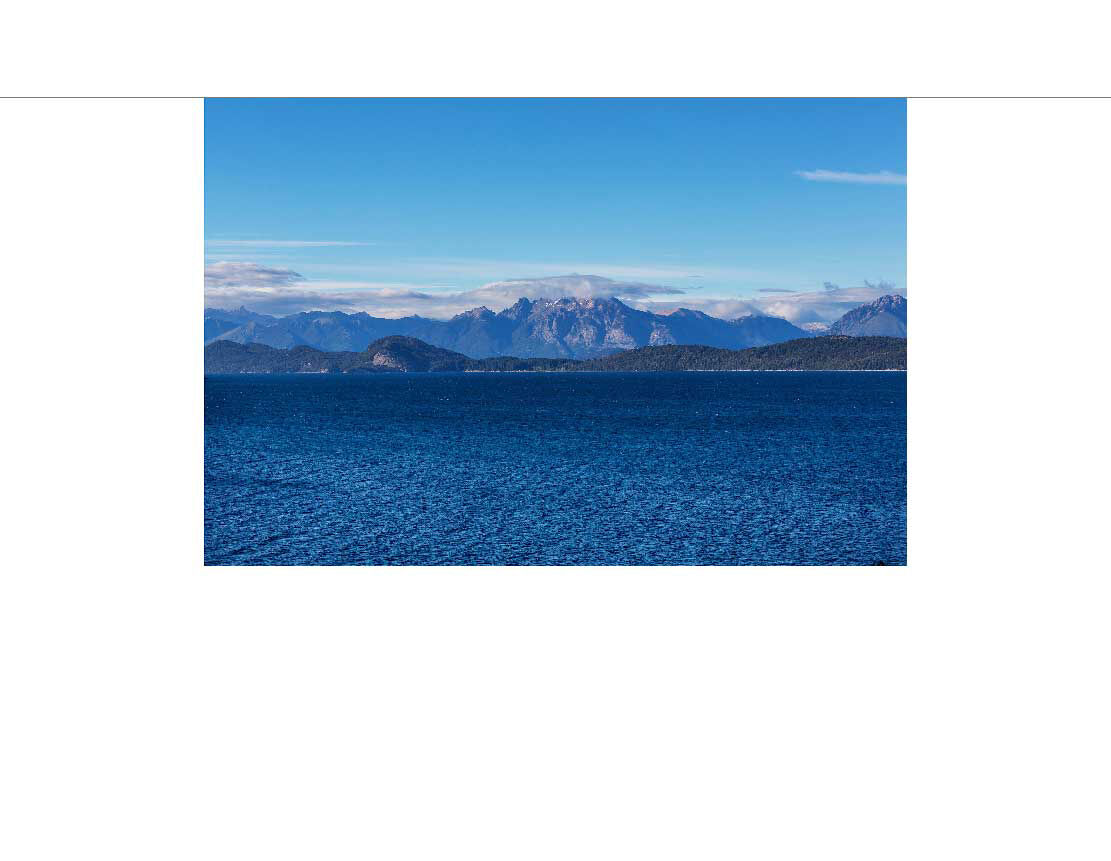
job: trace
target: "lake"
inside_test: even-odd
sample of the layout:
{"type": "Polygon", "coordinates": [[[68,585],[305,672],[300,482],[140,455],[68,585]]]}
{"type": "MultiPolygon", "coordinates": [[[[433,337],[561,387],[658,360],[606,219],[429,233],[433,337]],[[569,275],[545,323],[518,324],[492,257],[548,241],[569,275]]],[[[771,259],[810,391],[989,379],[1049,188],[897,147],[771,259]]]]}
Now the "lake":
{"type": "Polygon", "coordinates": [[[906,564],[906,374],[902,372],[687,372],[674,373],[371,374],[361,375],[233,375],[205,377],[205,563],[212,565],[629,565],[906,564]]]}

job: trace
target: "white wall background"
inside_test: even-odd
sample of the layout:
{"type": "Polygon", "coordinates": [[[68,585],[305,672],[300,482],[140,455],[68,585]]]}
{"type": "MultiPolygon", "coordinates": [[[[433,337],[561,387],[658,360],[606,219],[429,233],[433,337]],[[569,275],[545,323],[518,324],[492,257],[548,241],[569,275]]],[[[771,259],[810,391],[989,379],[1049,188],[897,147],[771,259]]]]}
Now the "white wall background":
{"type": "Polygon", "coordinates": [[[5,569],[0,604],[3,854],[12,859],[776,859],[1107,858],[1108,750],[1106,515],[1106,373],[1109,101],[914,101],[910,107],[910,279],[915,309],[910,379],[910,562],[908,570],[203,570],[201,397],[202,109],[199,101],[53,101],[2,102],[6,309],[5,569]],[[43,325],[71,346],[62,352],[34,347],[43,325]]]}

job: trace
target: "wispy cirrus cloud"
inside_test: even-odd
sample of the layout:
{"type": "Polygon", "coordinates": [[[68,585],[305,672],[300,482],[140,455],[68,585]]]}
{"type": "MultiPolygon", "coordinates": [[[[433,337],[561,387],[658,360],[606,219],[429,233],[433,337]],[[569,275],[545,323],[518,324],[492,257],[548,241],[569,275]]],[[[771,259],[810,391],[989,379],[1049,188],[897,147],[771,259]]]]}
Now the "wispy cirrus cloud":
{"type": "Polygon", "coordinates": [[[378,243],[362,241],[306,240],[241,239],[210,239],[204,241],[207,246],[215,248],[309,248],[332,247],[350,247],[371,246],[378,243]]]}
{"type": "MultiPolygon", "coordinates": [[[[516,259],[442,259],[424,258],[392,261],[391,268],[422,278],[462,279],[475,277],[505,280],[503,272],[518,276],[511,280],[533,280],[581,272],[625,282],[653,279],[668,281],[714,278],[748,279],[765,277],[767,273],[753,269],[698,267],[661,264],[626,264],[568,259],[553,261],[532,261],[516,259]]],[[[351,266],[347,264],[332,265],[325,263],[316,267],[322,270],[365,270],[365,265],[351,266]]]]}
{"type": "Polygon", "coordinates": [[[690,291],[720,288],[794,287],[806,276],[763,267],[620,263],[566,259],[556,262],[514,259],[390,257],[384,260],[371,256],[340,261],[321,255],[304,256],[278,248],[249,248],[243,245],[226,248],[208,248],[205,263],[230,262],[267,262],[271,265],[303,268],[312,282],[332,276],[348,281],[423,284],[454,284],[457,289],[469,289],[502,280],[531,280],[564,276],[568,273],[588,273],[626,283],[677,284],[690,291]]]}
{"type": "Polygon", "coordinates": [[[222,261],[204,265],[204,281],[206,290],[234,287],[266,287],[270,288],[283,287],[307,280],[298,272],[287,268],[266,266],[251,262],[234,262],[222,261]]]}
{"type": "Polygon", "coordinates": [[[818,169],[807,171],[803,170],[795,171],[796,175],[806,180],[820,182],[894,185],[907,185],[907,175],[884,170],[876,172],[866,173],[818,169]]]}

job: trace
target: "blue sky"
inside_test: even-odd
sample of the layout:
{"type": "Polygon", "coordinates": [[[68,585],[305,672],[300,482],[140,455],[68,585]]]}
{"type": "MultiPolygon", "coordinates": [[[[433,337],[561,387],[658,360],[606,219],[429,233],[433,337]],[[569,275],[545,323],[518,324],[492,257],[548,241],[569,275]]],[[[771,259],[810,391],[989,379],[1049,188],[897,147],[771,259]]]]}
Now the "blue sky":
{"type": "MultiPolygon", "coordinates": [[[[855,292],[881,282],[905,289],[906,199],[906,113],[904,100],[209,100],[205,102],[206,302],[283,311],[306,307],[363,309],[391,317],[407,312],[446,317],[478,298],[491,307],[512,297],[513,288],[482,291],[483,285],[510,279],[530,281],[573,272],[613,279],[616,292],[647,306],[722,308],[720,302],[759,303],[795,295],[828,295],[830,283],[855,292]],[[658,293],[619,286],[630,282],[667,289],[658,293]]],[[[549,283],[548,291],[606,291],[605,281],[549,283]]]]}

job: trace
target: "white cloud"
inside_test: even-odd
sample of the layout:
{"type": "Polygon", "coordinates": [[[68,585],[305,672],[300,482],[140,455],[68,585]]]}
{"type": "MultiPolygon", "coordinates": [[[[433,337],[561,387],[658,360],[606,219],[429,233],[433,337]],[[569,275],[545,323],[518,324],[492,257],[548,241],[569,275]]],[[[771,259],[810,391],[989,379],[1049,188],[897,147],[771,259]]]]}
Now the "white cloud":
{"type": "Polygon", "coordinates": [[[601,298],[615,296],[622,298],[640,298],[657,295],[684,294],[685,290],[673,287],[636,282],[619,281],[596,275],[582,275],[575,274],[532,279],[519,279],[494,282],[462,295],[486,296],[495,301],[505,301],[507,306],[522,297],[531,299],[572,297],[581,298],[601,298]]]}
{"type": "Polygon", "coordinates": [[[753,300],[722,298],[705,298],[689,299],[686,298],[670,302],[660,301],[632,300],[627,302],[630,306],[659,314],[669,314],[681,308],[699,311],[713,317],[726,320],[763,313],[758,306],[758,302],[753,300]]]}
{"type": "Polygon", "coordinates": [[[907,185],[906,175],[884,170],[871,173],[860,173],[819,169],[810,171],[795,171],[797,175],[807,180],[822,182],[895,185],[907,185]]]}

